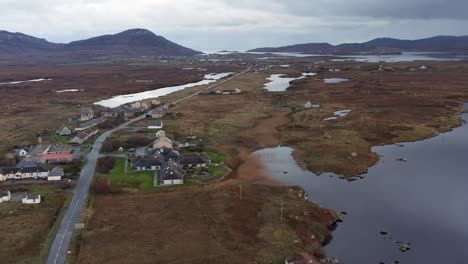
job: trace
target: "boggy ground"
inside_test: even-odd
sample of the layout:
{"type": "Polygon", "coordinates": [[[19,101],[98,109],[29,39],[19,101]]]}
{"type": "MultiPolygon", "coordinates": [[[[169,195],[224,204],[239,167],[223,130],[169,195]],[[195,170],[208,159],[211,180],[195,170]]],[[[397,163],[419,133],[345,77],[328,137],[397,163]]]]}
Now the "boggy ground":
{"type": "Polygon", "coordinates": [[[334,216],[330,210],[323,209],[304,200],[302,190],[294,188],[268,186],[257,184],[244,185],[241,197],[239,188],[234,185],[205,187],[201,189],[189,188],[165,192],[109,195],[101,195],[95,196],[92,206],[93,215],[88,223],[86,231],[80,243],[77,263],[260,263],[273,263],[271,261],[283,261],[284,256],[298,252],[308,251],[318,256],[322,256],[321,244],[330,238],[329,225],[334,216]],[[283,222],[281,222],[281,203],[283,203],[283,222]]]}
{"type": "MultiPolygon", "coordinates": [[[[393,63],[384,66],[392,67],[395,71],[378,71],[378,64],[365,64],[355,63],[320,66],[325,68],[330,67],[341,67],[343,71],[335,73],[323,71],[319,68],[306,69],[310,64],[299,60],[292,69],[276,69],[258,73],[250,73],[215,89],[241,88],[244,94],[233,96],[222,96],[210,95],[196,97],[172,108],[172,111],[179,112],[182,117],[176,120],[169,120],[165,123],[180,128],[181,135],[187,135],[191,132],[204,138],[204,145],[228,153],[232,161],[239,157],[240,149],[251,151],[280,144],[296,148],[295,157],[299,164],[315,172],[334,172],[352,178],[364,172],[379,159],[371,150],[372,146],[399,142],[420,140],[448,130],[460,124],[458,116],[462,110],[462,103],[468,100],[468,65],[463,62],[424,62],[429,69],[424,71],[409,71],[413,67],[419,67],[420,63],[393,63]],[[296,76],[305,71],[317,71],[319,75],[296,81],[286,92],[274,93],[265,92],[262,88],[270,73],[285,73],[291,76],[296,76]],[[352,109],[350,114],[335,121],[323,121],[332,116],[334,111],[352,109]],[[322,79],[331,77],[349,78],[350,81],[339,84],[325,84],[322,79]],[[321,102],[321,109],[304,109],[303,105],[306,101],[321,102]],[[270,131],[272,127],[278,127],[278,131],[270,131]],[[260,126],[255,126],[259,122],[265,122],[260,126]],[[271,136],[277,140],[270,140],[271,136]]],[[[174,94],[167,98],[172,99],[179,95],[174,94]]]]}
{"type": "Polygon", "coordinates": [[[48,239],[50,231],[53,227],[66,199],[66,193],[60,191],[59,187],[55,186],[19,186],[10,190],[19,194],[31,191],[47,194],[42,196],[43,202],[37,205],[27,205],[16,202],[5,202],[0,204],[0,234],[2,234],[2,239],[0,239],[0,257],[2,263],[43,263],[48,249],[48,239]]]}
{"type": "Polygon", "coordinates": [[[78,115],[81,105],[90,104],[103,99],[107,99],[115,95],[140,92],[164,87],[200,81],[206,73],[232,71],[236,66],[228,66],[198,65],[207,69],[206,71],[188,70],[182,70],[183,65],[160,65],[114,64],[83,64],[56,66],[26,65],[0,65],[0,82],[21,81],[42,78],[50,78],[50,81],[15,84],[0,84],[0,142],[0,154],[15,145],[20,145],[36,143],[35,135],[44,131],[54,131],[64,124],[74,126],[68,122],[68,118],[78,115]],[[70,89],[77,89],[81,92],[59,93],[55,92],[70,89]]]}

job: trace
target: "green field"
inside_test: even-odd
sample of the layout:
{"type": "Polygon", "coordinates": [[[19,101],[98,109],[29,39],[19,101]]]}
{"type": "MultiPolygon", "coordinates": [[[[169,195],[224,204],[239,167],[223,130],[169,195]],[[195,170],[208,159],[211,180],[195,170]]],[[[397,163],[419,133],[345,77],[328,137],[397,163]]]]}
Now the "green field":
{"type": "Polygon", "coordinates": [[[155,189],[153,185],[154,181],[155,171],[132,172],[129,163],[128,173],[125,173],[125,159],[121,158],[117,158],[115,162],[115,166],[109,174],[98,174],[99,177],[105,177],[110,184],[117,187],[126,188],[132,188],[142,190],[153,190],[155,189]]]}

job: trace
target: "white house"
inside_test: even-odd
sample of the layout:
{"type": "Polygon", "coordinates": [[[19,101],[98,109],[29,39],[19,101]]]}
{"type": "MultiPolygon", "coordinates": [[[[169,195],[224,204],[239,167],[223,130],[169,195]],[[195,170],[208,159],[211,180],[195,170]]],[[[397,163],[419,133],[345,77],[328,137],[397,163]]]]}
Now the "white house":
{"type": "Polygon", "coordinates": [[[165,137],[160,137],[156,139],[152,145],[153,149],[161,149],[165,148],[172,149],[174,148],[174,143],[170,138],[163,136],[165,137]]]}
{"type": "Polygon", "coordinates": [[[163,130],[161,130],[156,133],[156,138],[166,137],[164,136],[166,136],[166,132],[163,130]]]}
{"type": "Polygon", "coordinates": [[[61,136],[65,136],[70,135],[72,134],[72,130],[67,127],[64,124],[61,128],[56,131],[57,134],[61,136]]]}
{"type": "Polygon", "coordinates": [[[163,121],[161,120],[153,120],[155,121],[150,121],[148,124],[148,129],[162,129],[163,127],[163,121]]]}
{"type": "Polygon", "coordinates": [[[320,108],[320,103],[316,102],[311,102],[309,101],[305,103],[304,106],[306,108],[320,108]]]}
{"type": "Polygon", "coordinates": [[[11,192],[7,190],[0,190],[0,203],[8,201],[12,200],[11,199],[11,192]]]}
{"type": "Polygon", "coordinates": [[[17,153],[19,154],[16,154],[20,157],[26,157],[28,153],[25,149],[19,149],[17,153]]]}
{"type": "Polygon", "coordinates": [[[4,181],[10,179],[20,180],[21,179],[30,179],[47,178],[49,174],[49,170],[46,169],[41,167],[27,167],[23,168],[4,168],[0,169],[0,181],[4,181]]]}
{"type": "Polygon", "coordinates": [[[63,168],[59,167],[54,167],[50,172],[47,178],[48,181],[60,181],[64,175],[64,171],[63,168]]]}
{"type": "Polygon", "coordinates": [[[41,195],[37,194],[28,194],[22,199],[22,203],[25,204],[39,204],[41,201],[41,195]]]}

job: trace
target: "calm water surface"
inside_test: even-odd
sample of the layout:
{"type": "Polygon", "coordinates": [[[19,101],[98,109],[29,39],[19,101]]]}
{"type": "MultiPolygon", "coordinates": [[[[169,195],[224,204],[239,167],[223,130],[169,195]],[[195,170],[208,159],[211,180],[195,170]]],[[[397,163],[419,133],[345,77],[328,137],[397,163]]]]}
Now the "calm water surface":
{"type": "Polygon", "coordinates": [[[206,85],[215,82],[232,74],[233,73],[228,73],[206,74],[204,77],[205,79],[201,81],[182,85],[169,87],[161,88],[154,90],[137,93],[115,96],[110,99],[99,101],[94,104],[110,108],[115,108],[125,104],[147,99],[151,98],[155,98],[173,93],[184,89],[201,85],[206,85]]]}
{"type": "Polygon", "coordinates": [[[315,73],[302,73],[302,76],[297,78],[289,78],[281,77],[285,75],[283,74],[273,74],[269,77],[266,79],[270,81],[264,85],[266,86],[263,88],[267,90],[270,92],[281,92],[285,91],[289,88],[292,81],[305,78],[309,76],[314,76],[317,74],[315,73]]]}
{"type": "MultiPolygon", "coordinates": [[[[303,186],[309,194],[310,200],[318,203],[322,206],[348,212],[344,217],[344,221],[333,234],[334,239],[326,248],[328,255],[340,258],[340,263],[353,264],[373,264],[381,262],[387,263],[396,260],[403,264],[459,264],[468,263],[468,126],[465,125],[452,131],[427,140],[410,143],[403,143],[404,147],[393,145],[374,147],[373,151],[382,156],[381,161],[376,165],[370,168],[364,179],[352,182],[339,179],[336,175],[328,173],[318,176],[299,167],[291,156],[293,149],[284,147],[266,149],[255,152],[265,164],[271,175],[284,183],[303,186]],[[404,253],[399,251],[398,241],[411,244],[411,251],[404,253]],[[386,237],[378,233],[383,229],[389,233],[386,237]],[[407,158],[407,162],[396,161],[400,158],[407,158]]],[[[463,114],[462,119],[467,120],[468,114],[463,114]]]]}

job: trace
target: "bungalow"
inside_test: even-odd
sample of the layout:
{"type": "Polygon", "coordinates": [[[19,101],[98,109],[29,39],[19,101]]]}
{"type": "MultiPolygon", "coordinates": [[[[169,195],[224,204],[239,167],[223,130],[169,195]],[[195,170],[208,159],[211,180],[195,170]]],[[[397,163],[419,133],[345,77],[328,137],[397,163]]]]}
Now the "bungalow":
{"type": "Polygon", "coordinates": [[[57,134],[61,136],[67,136],[72,134],[72,130],[67,127],[68,126],[63,125],[61,128],[56,131],[56,135],[57,134]]]}
{"type": "Polygon", "coordinates": [[[55,145],[54,145],[48,150],[47,154],[69,154],[71,153],[73,149],[71,145],[67,144],[57,144],[55,145]]]}
{"type": "Polygon", "coordinates": [[[13,179],[17,180],[24,179],[28,179],[46,178],[49,174],[49,170],[46,169],[41,167],[28,167],[26,168],[4,168],[0,169],[0,181],[5,181],[9,179],[13,179]]]}
{"type": "Polygon", "coordinates": [[[310,108],[320,108],[320,103],[316,102],[311,102],[309,101],[305,103],[304,106],[304,107],[309,109],[310,108]]]}
{"type": "Polygon", "coordinates": [[[142,107],[142,103],[138,101],[139,102],[135,102],[130,105],[131,108],[134,109],[138,109],[142,107]]]}
{"type": "Polygon", "coordinates": [[[153,99],[151,102],[152,106],[157,106],[161,105],[161,101],[157,99],[153,99]]]}
{"type": "Polygon", "coordinates": [[[148,129],[162,129],[163,127],[163,121],[161,120],[153,120],[148,123],[148,129]]]}
{"type": "Polygon", "coordinates": [[[75,131],[82,131],[96,126],[106,121],[107,119],[103,117],[99,117],[85,122],[80,124],[79,127],[75,128],[75,131]]]}
{"type": "Polygon", "coordinates": [[[60,181],[64,175],[64,171],[63,168],[59,167],[54,167],[50,172],[47,178],[48,181],[60,181]]]}
{"type": "Polygon", "coordinates": [[[166,186],[175,185],[179,185],[184,184],[184,180],[186,172],[184,171],[182,167],[175,162],[171,161],[169,161],[163,168],[161,171],[160,176],[161,185],[166,186]]]}
{"type": "Polygon", "coordinates": [[[50,164],[57,163],[70,163],[73,159],[74,155],[69,153],[64,153],[62,154],[46,154],[41,156],[41,163],[46,163],[50,164]]]}
{"type": "Polygon", "coordinates": [[[41,195],[37,194],[26,194],[26,196],[22,199],[22,203],[25,204],[39,204],[41,201],[41,195]]]}
{"type": "Polygon", "coordinates": [[[88,140],[90,138],[98,133],[100,131],[96,128],[91,128],[81,132],[75,137],[71,140],[70,141],[71,144],[82,144],[88,140]]]}
{"type": "Polygon", "coordinates": [[[16,168],[22,168],[37,167],[37,162],[34,160],[24,159],[20,161],[16,166],[16,168]]]}
{"type": "Polygon", "coordinates": [[[129,118],[134,117],[137,113],[134,109],[130,109],[128,108],[124,110],[124,116],[125,118],[129,118]]]}
{"type": "Polygon", "coordinates": [[[8,201],[12,200],[11,199],[11,192],[7,190],[0,190],[0,203],[8,201]]]}
{"type": "Polygon", "coordinates": [[[184,154],[179,157],[177,161],[184,169],[187,168],[198,167],[196,168],[205,167],[209,167],[211,163],[211,160],[203,154],[197,154],[184,154]]]}
{"type": "Polygon", "coordinates": [[[91,108],[81,108],[80,113],[80,121],[87,121],[93,119],[95,117],[94,112],[95,111],[91,108]]]}
{"type": "Polygon", "coordinates": [[[135,159],[132,163],[132,169],[136,171],[154,171],[159,170],[162,168],[160,167],[164,165],[164,158],[159,155],[154,155],[156,156],[142,156],[135,158],[135,159]]]}
{"type": "Polygon", "coordinates": [[[152,146],[153,146],[153,149],[161,149],[165,148],[172,149],[174,148],[174,142],[170,139],[169,138],[164,136],[165,137],[160,137],[155,140],[152,146]]]}

